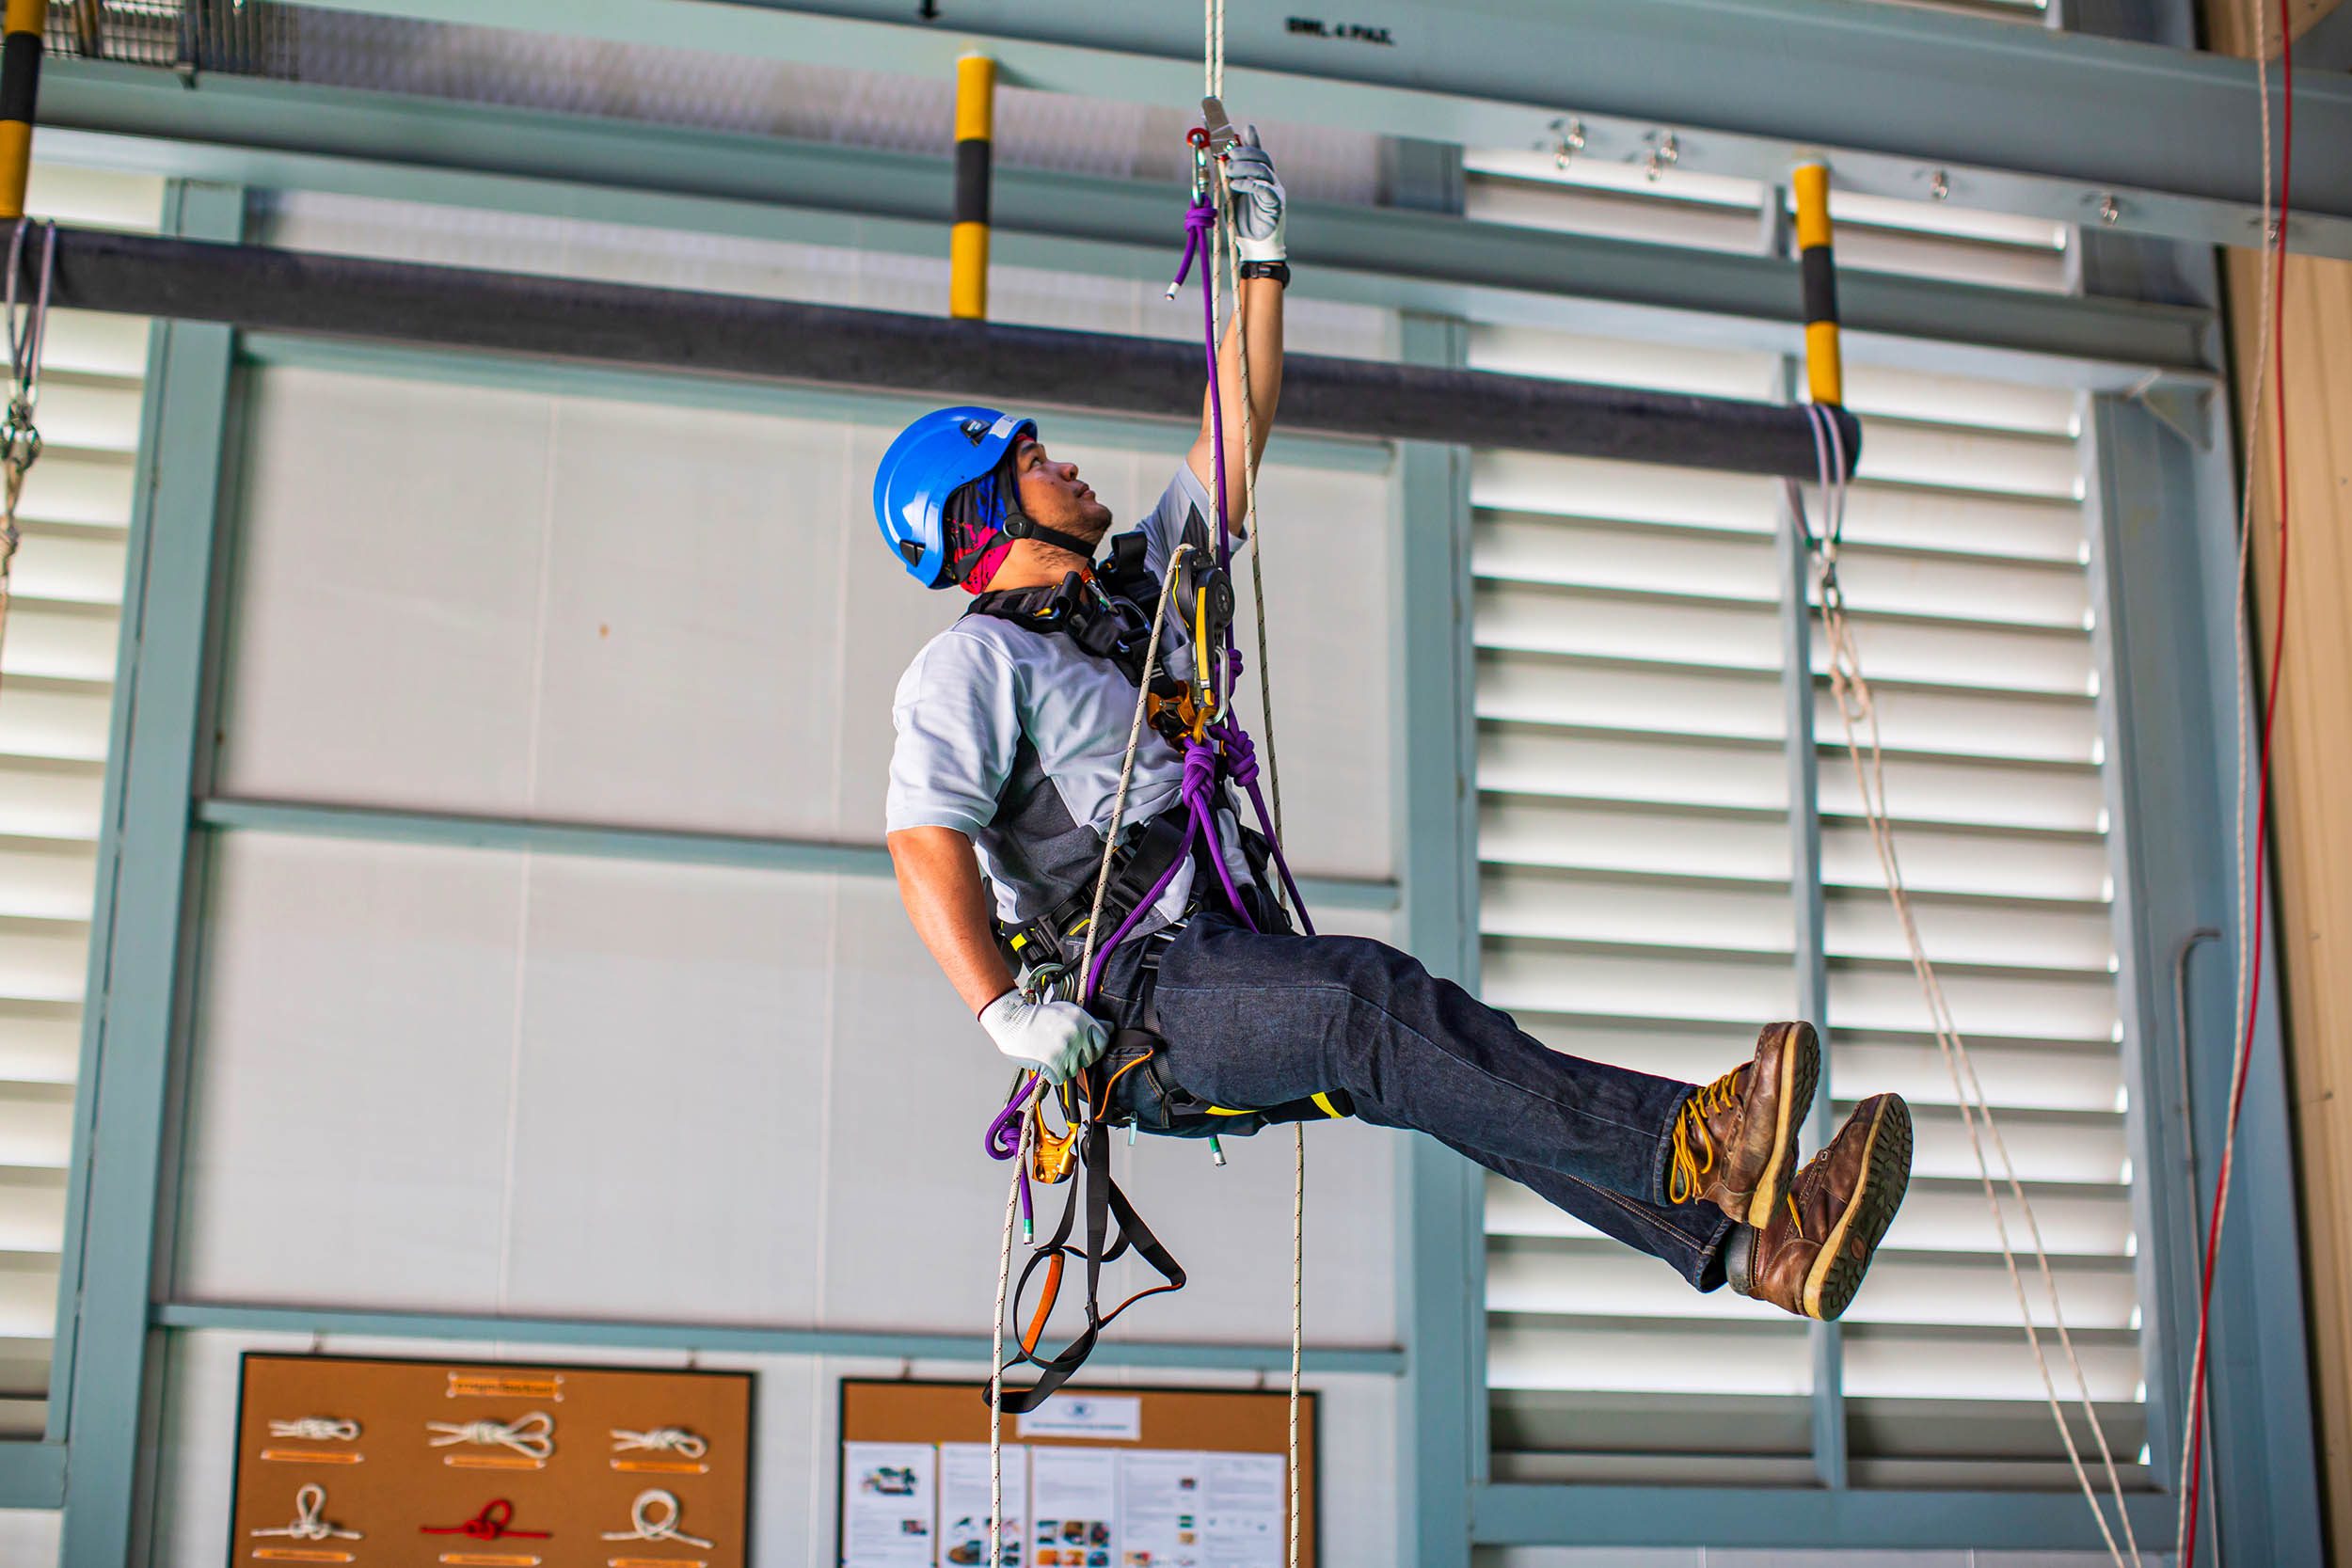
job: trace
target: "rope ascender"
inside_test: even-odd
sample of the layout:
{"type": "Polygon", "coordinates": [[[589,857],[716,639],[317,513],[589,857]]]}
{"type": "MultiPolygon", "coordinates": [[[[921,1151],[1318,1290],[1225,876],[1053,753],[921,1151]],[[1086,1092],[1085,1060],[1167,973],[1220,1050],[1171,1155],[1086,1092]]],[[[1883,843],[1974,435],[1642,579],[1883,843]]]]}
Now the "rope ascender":
{"type": "Polygon", "coordinates": [[[42,442],[35,421],[40,364],[55,265],[56,225],[44,220],[20,219],[14,229],[7,263],[5,314],[11,380],[5,414],[0,416],[0,645],[4,645],[8,613],[12,601],[12,563],[21,541],[18,515],[27,474],[40,454],[42,442]],[[20,310],[19,292],[27,236],[35,229],[40,230],[40,257],[30,301],[20,310]]]}

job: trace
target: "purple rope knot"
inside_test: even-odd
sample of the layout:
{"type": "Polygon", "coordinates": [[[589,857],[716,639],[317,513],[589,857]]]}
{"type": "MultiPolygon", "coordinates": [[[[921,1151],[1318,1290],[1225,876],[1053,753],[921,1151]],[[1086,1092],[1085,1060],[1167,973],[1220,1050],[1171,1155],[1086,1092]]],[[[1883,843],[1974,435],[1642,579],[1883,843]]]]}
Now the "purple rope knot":
{"type": "Polygon", "coordinates": [[[1254,789],[1260,778],[1260,770],[1251,737],[1237,724],[1226,719],[1210,726],[1210,732],[1221,743],[1226,769],[1234,784],[1246,790],[1254,789]]]}
{"type": "Polygon", "coordinates": [[[1209,817],[1212,822],[1216,804],[1215,790],[1218,770],[1218,755],[1216,749],[1202,740],[1188,739],[1185,743],[1180,796],[1189,809],[1209,817]]]}
{"type": "Polygon", "coordinates": [[[1027,1108],[1028,1097],[1017,1089],[1013,1098],[991,1123],[983,1145],[991,1158],[999,1161],[1008,1161],[1016,1157],[1019,1146],[1019,1127],[1021,1119],[1027,1108]]]}
{"type": "Polygon", "coordinates": [[[1184,248],[1178,271],[1168,291],[1170,299],[1185,282],[1196,258],[1201,259],[1205,269],[1207,262],[1209,237],[1216,221],[1216,208],[1204,198],[1189,207],[1184,220],[1186,236],[1184,248]]]}

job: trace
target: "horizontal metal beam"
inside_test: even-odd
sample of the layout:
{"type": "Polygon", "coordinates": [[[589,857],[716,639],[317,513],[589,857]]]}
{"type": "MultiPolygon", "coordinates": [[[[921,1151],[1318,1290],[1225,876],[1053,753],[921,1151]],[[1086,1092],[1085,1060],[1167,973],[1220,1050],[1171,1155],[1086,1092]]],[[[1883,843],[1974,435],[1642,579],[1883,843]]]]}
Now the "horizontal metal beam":
{"type": "MultiPolygon", "coordinates": [[[[1472,1540],[1481,1544],[1661,1547],[1683,1544],[1714,1546],[1736,1540],[1744,1549],[1830,1549],[1864,1544],[1874,1549],[2097,1549],[2101,1538],[2078,1491],[2058,1487],[2043,1490],[1915,1490],[1865,1487],[1846,1489],[1494,1483],[1472,1489],[1472,1540]]],[[[2177,1499],[2165,1495],[2144,1492],[2128,1497],[2136,1532],[2143,1542],[2169,1540],[2177,1499]]]]}
{"type": "MultiPolygon", "coordinates": [[[[1074,407],[1187,420],[1199,419],[1203,372],[1200,350],[1181,342],[830,307],[771,299],[68,229],[59,231],[55,301],[62,306],[279,331],[532,356],[568,363],[661,370],[760,382],[830,385],[988,399],[1013,406],[1074,407]]],[[[1419,439],[1796,477],[1813,474],[1818,460],[1805,411],[1788,405],[1581,385],[1541,378],[1295,355],[1286,359],[1281,420],[1294,428],[1386,439],[1419,439]]],[[[1851,451],[1860,443],[1859,422],[1841,410],[1851,451]]]]}
{"type": "MultiPolygon", "coordinates": [[[[669,1322],[630,1322],[485,1314],[449,1314],[205,1303],[168,1303],[153,1309],[155,1326],[178,1331],[207,1330],[469,1341],[731,1354],[879,1357],[988,1365],[993,1352],[990,1337],[896,1331],[743,1326],[669,1322]]],[[[1289,1368],[1289,1345],[1151,1341],[1106,1338],[1093,1352],[1092,1364],[1164,1370],[1268,1371],[1289,1368]]],[[[1406,1353],[1394,1347],[1309,1346],[1302,1353],[1302,1367],[1308,1373],[1400,1375],[1406,1353]]]]}
{"type": "MultiPolygon", "coordinates": [[[[1584,120],[1586,157],[1639,165],[1671,133],[1678,168],[1770,180],[1828,149],[1841,187],[1925,200],[1940,173],[1953,203],[2208,243],[2260,244],[2260,163],[2256,84],[2251,64],[2217,55],[1915,8],[1808,0],[1392,0],[1366,27],[1302,21],[1292,8],[1237,7],[1226,21],[1225,99],[1242,114],[1422,139],[1514,148],[1547,145],[1563,116],[1584,120]]],[[[1181,105],[1200,94],[1201,37],[1193,12],[1150,0],[1009,0],[929,23],[901,0],[502,0],[499,25],[615,42],[896,71],[946,81],[955,55],[982,42],[1013,86],[1181,105]]],[[[2352,257],[2352,159],[2314,160],[2287,242],[2299,251],[2352,257]]],[[[2325,75],[2297,80],[2297,129],[2312,148],[2352,147],[2352,81],[2325,75]]],[[[479,26],[479,0],[312,0],[323,8],[479,26]]]]}
{"type": "Polygon", "coordinates": [[[63,1504],[68,1449],[62,1442],[30,1441],[0,1441],[0,1510],[56,1510],[63,1504]]]}
{"type": "MultiPolygon", "coordinates": [[[[893,874],[887,851],[879,846],[469,816],[457,814],[215,798],[199,802],[194,815],[198,826],[221,831],[251,831],[315,837],[806,873],[886,878],[893,874]]],[[[1300,894],[1311,908],[1391,911],[1398,907],[1398,886],[1388,879],[1301,877],[1300,894]]]]}
{"type": "MultiPolygon", "coordinates": [[[[945,258],[950,178],[946,158],[275,81],[208,74],[189,87],[168,72],[62,57],[45,67],[41,110],[45,150],[179,177],[466,206],[572,219],[945,258]]],[[[1803,350],[1796,263],[1775,258],[1592,238],[1413,210],[1295,201],[1289,224],[1297,295],[1485,321],[1792,354],[1803,350]]],[[[2220,369],[2214,315],[2203,309],[1849,271],[1839,281],[1848,357],[1929,370],[2131,391],[2156,377],[2212,382],[2220,369]]],[[[1165,184],[1000,166],[994,177],[993,254],[1000,264],[1142,278],[1166,275],[1176,192],[1165,184]]]]}

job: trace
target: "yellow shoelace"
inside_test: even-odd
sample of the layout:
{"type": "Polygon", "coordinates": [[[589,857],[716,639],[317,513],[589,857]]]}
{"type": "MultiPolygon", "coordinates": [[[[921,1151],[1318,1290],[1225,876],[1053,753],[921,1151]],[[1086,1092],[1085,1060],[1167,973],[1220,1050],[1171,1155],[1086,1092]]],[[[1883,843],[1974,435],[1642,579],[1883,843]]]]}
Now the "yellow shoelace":
{"type": "Polygon", "coordinates": [[[1669,1186],[1669,1201],[1675,1204],[1688,1203],[1695,1199],[1701,1179],[1713,1168],[1716,1157],[1715,1145],[1706,1127],[1706,1117],[1731,1107],[1736,1102],[1740,1082],[1748,1066],[1744,1064],[1694,1092],[1678,1115],[1673,1133],[1672,1164],[1669,1186]],[[1692,1152],[1694,1141],[1701,1152],[1692,1152]]]}

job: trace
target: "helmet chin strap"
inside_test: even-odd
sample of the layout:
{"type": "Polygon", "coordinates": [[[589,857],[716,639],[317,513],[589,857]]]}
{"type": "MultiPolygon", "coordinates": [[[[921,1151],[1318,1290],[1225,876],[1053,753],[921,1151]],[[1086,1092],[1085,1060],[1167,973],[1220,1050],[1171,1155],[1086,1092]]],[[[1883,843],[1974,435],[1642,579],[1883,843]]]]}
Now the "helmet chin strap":
{"type": "Polygon", "coordinates": [[[1002,532],[1008,537],[1017,540],[1029,539],[1076,554],[1083,560],[1091,562],[1096,548],[1095,543],[1041,525],[1018,511],[1009,511],[1002,526],[1002,532]]]}

